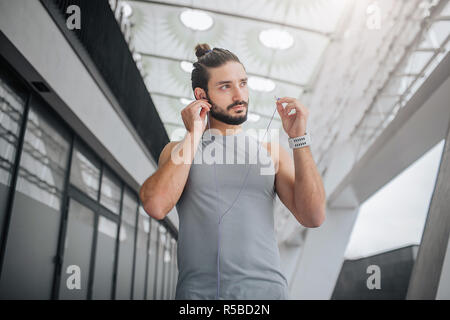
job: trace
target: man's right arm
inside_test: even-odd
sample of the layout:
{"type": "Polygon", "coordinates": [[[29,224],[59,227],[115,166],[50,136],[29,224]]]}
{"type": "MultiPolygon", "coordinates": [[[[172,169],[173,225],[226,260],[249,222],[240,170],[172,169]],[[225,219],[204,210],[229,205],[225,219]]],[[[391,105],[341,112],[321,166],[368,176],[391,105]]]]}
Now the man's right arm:
{"type": "Polygon", "coordinates": [[[181,116],[187,132],[183,140],[179,142],[172,142],[167,144],[160,155],[157,171],[145,181],[140,190],[139,195],[145,211],[152,217],[158,220],[163,219],[171,209],[175,206],[183,191],[188,177],[190,168],[203,132],[206,127],[205,121],[207,112],[210,110],[211,106],[206,99],[197,99],[184,108],[181,112],[181,116]]]}
{"type": "Polygon", "coordinates": [[[184,189],[189,173],[190,168],[202,134],[195,134],[187,132],[185,138],[181,141],[168,143],[160,154],[157,171],[145,181],[140,190],[139,195],[145,211],[152,217],[158,220],[163,219],[177,203],[184,189]]]}

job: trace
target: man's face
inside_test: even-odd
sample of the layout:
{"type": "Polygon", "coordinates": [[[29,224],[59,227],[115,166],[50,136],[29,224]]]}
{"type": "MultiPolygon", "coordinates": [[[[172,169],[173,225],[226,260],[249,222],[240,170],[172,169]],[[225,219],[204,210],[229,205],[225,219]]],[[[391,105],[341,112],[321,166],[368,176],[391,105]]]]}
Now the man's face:
{"type": "Polygon", "coordinates": [[[247,120],[249,99],[246,73],[243,67],[240,63],[232,61],[225,64],[219,67],[209,69],[210,77],[208,84],[208,89],[207,98],[210,102],[212,106],[210,113],[213,118],[230,125],[239,125],[247,120]]]}

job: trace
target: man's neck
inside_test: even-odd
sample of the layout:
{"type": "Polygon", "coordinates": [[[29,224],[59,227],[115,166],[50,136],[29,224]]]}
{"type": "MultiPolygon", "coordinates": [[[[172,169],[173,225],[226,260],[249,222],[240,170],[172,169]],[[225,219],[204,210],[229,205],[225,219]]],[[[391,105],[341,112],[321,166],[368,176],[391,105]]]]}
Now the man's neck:
{"type": "Polygon", "coordinates": [[[213,131],[218,131],[222,135],[234,135],[239,133],[242,132],[242,125],[230,125],[217,120],[211,117],[210,120],[210,124],[209,128],[207,124],[206,129],[206,130],[211,129],[216,129],[213,131]]]}

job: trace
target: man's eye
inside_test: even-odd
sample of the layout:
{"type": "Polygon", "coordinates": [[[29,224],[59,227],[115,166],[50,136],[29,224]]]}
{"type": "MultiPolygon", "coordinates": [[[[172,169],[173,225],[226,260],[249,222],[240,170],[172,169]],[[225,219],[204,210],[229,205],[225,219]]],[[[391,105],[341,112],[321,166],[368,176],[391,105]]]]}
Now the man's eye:
{"type": "Polygon", "coordinates": [[[221,89],[228,88],[228,85],[223,85],[221,88],[221,89]]]}
{"type": "Polygon", "coordinates": [[[245,86],[247,85],[247,82],[242,82],[242,85],[245,86]]]}

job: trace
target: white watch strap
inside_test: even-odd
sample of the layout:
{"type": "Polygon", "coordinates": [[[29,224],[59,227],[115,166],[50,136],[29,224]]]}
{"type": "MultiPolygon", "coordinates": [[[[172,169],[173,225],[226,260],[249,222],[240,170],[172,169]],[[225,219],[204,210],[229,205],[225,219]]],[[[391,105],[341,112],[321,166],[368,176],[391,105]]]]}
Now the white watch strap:
{"type": "Polygon", "coordinates": [[[294,149],[296,148],[300,148],[308,146],[311,144],[311,139],[309,134],[307,133],[303,136],[296,137],[294,138],[290,138],[288,139],[290,148],[294,149]]]}

